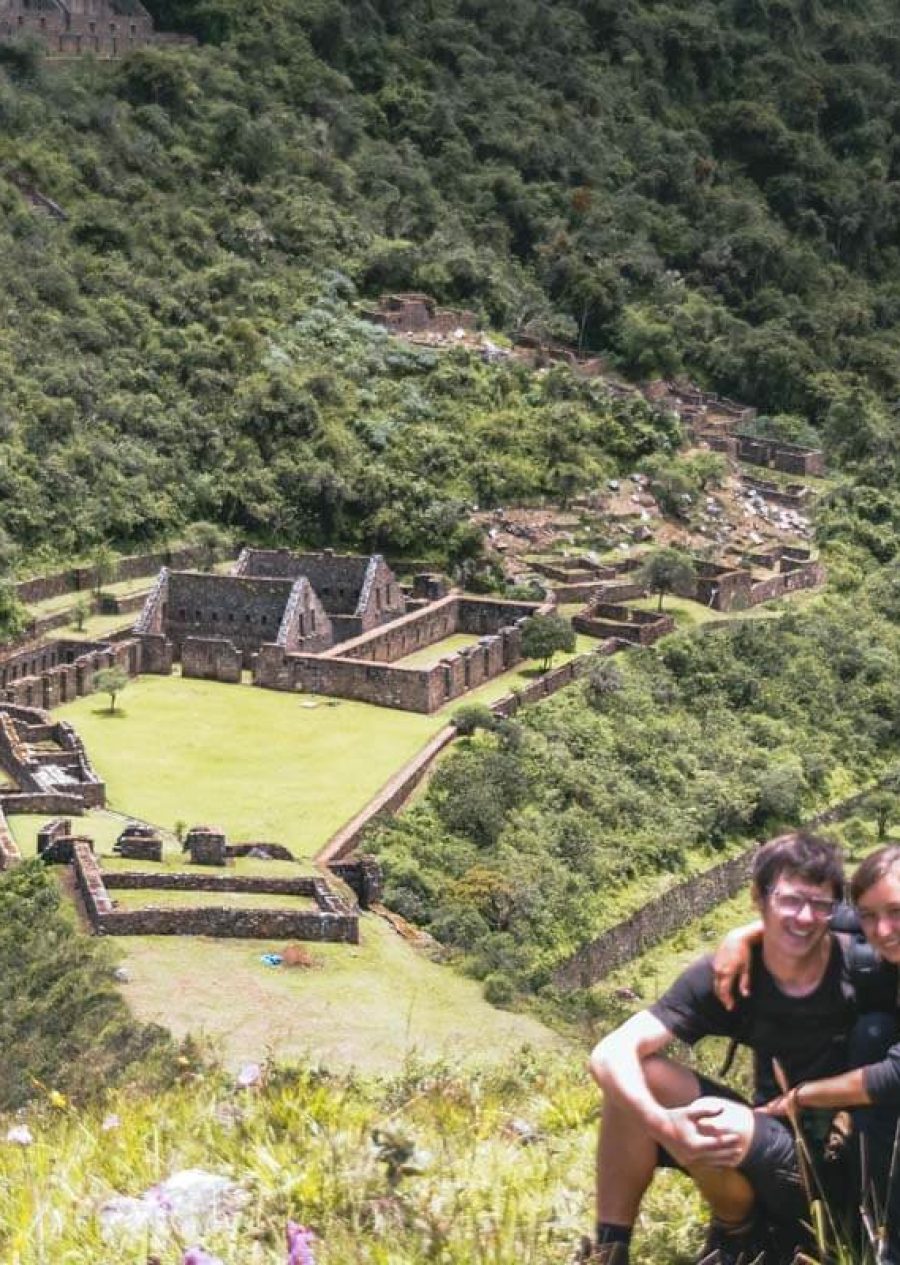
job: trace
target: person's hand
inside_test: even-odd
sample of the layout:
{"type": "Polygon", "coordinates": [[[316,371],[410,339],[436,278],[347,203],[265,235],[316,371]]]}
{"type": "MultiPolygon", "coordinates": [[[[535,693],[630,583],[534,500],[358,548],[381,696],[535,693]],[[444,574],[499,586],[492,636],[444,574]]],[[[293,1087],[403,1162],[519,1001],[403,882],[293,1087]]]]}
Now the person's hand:
{"type": "Polygon", "coordinates": [[[792,1117],[797,1114],[798,1107],[796,1099],[796,1090],[794,1089],[786,1093],[782,1093],[766,1103],[761,1105],[755,1109],[758,1113],[781,1117],[792,1117]]]}
{"type": "Polygon", "coordinates": [[[669,1110],[668,1116],[671,1135],[666,1137],[664,1144],[666,1148],[680,1164],[687,1168],[699,1165],[721,1167],[735,1167],[746,1154],[752,1123],[752,1114],[746,1105],[714,1097],[703,1097],[684,1107],[669,1110]]]}
{"type": "Polygon", "coordinates": [[[743,931],[732,931],[725,936],[716,949],[713,958],[714,990],[718,1001],[729,1011],[733,1009],[738,997],[748,997],[750,992],[751,947],[743,931]]]}

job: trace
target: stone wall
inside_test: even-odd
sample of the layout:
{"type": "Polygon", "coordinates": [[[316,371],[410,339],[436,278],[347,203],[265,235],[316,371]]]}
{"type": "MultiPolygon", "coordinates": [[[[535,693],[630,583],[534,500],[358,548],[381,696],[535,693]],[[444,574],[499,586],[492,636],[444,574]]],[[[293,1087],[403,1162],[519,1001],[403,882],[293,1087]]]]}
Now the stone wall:
{"type": "Polygon", "coordinates": [[[359,943],[358,914],[327,888],[323,879],[259,879],[248,876],[219,878],[209,875],[175,874],[103,874],[87,842],[78,840],[73,846],[73,867],[77,885],[93,928],[101,935],[203,935],[226,938],[291,939],[324,942],[359,943]],[[152,890],[254,891],[269,894],[312,896],[319,907],[316,911],[279,909],[242,909],[222,907],[115,909],[108,888],[152,890]]]}
{"type": "Polygon", "coordinates": [[[213,637],[205,638],[188,636],[184,640],[182,646],[182,677],[208,679],[230,683],[241,683],[243,657],[241,651],[229,640],[223,637],[213,637]]]}
{"type": "MultiPolygon", "coordinates": [[[[19,600],[27,605],[65,594],[91,592],[96,588],[97,578],[95,568],[81,567],[18,582],[14,587],[19,600]]],[[[204,561],[204,551],[196,548],[184,547],[165,551],[120,557],[115,562],[113,580],[117,582],[156,575],[163,566],[186,568],[197,566],[204,561]]],[[[229,556],[221,553],[220,557],[229,556]]]]}
{"type": "Polygon", "coordinates": [[[9,869],[21,862],[21,854],[9,828],[2,805],[0,803],[0,872],[9,869]]]}
{"type": "Polygon", "coordinates": [[[107,890],[162,890],[268,894],[312,898],[325,907],[330,907],[333,898],[324,880],[315,876],[279,877],[183,872],[168,872],[110,871],[102,875],[107,890]]]}
{"type": "Polygon", "coordinates": [[[274,641],[278,634],[293,585],[293,580],[226,576],[197,572],[170,571],[161,615],[163,629],[171,642],[175,660],[181,659],[185,638],[202,638],[225,637],[241,652],[243,668],[252,667],[252,656],[263,642],[274,641]]]}
{"type": "Polygon", "coordinates": [[[643,611],[610,603],[601,602],[593,604],[588,613],[575,616],[571,623],[577,632],[603,639],[612,637],[638,645],[648,646],[675,630],[675,621],[673,617],[664,613],[643,611]]]}
{"type": "Polygon", "coordinates": [[[741,891],[749,881],[756,847],[675,886],[649,902],[629,918],[609,929],[579,951],[554,972],[554,984],[563,989],[587,988],[679,929],[741,891]]]}
{"type": "Polygon", "coordinates": [[[543,576],[563,584],[580,585],[589,581],[612,580],[617,576],[614,566],[593,563],[588,559],[563,559],[557,562],[532,561],[530,565],[532,570],[543,576]]]}

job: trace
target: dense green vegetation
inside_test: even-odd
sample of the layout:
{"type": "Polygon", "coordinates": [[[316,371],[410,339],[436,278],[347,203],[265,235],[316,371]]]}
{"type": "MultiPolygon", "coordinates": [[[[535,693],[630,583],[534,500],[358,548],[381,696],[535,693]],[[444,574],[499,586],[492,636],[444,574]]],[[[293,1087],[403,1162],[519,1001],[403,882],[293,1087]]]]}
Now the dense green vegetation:
{"type": "MultiPolygon", "coordinates": [[[[423,288],[512,333],[527,326],[599,349],[630,374],[688,371],[775,414],[789,412],[817,425],[832,455],[878,485],[896,468],[894,400],[900,395],[896,73],[900,52],[890,4],[667,0],[489,3],[485,0],[266,0],[162,0],[150,6],[160,24],[198,34],[198,50],[144,50],[115,65],[45,63],[31,50],[4,50],[0,59],[0,167],[22,174],[67,211],[65,223],[35,215],[14,185],[0,178],[0,501],[1,555],[11,543],[32,559],[83,551],[101,539],[132,546],[202,519],[278,540],[357,542],[413,551],[450,537],[463,505],[568,493],[672,440],[644,409],[607,402],[560,370],[538,383],[522,370],[402,350],[349,317],[347,299],[389,288],[423,288]]],[[[879,521],[898,518],[895,494],[886,493],[879,521]]],[[[894,552],[884,532],[875,532],[879,552],[894,552]]],[[[833,531],[854,535],[838,512],[833,531]]]]}
{"type": "Polygon", "coordinates": [[[0,1112],[18,1108],[37,1093],[55,1092],[82,1101],[97,1097],[110,1087],[137,1076],[148,1085],[175,1072],[175,1051],[165,1031],[157,1026],[138,1024],[131,1016],[114,980],[113,960],[106,945],[78,933],[71,914],[61,911],[59,889],[42,861],[28,861],[0,878],[0,1112]]]}
{"type": "Polygon", "coordinates": [[[634,902],[656,877],[683,871],[690,858],[711,863],[730,842],[768,835],[867,784],[897,756],[900,733],[900,636],[897,624],[897,574],[895,568],[877,574],[852,602],[832,598],[772,621],[744,621],[708,634],[680,634],[656,649],[600,661],[581,685],[461,743],[439,767],[421,801],[381,831],[374,842],[387,868],[386,900],[453,948],[469,970],[487,979],[489,997],[507,1001],[516,988],[539,989],[547,984],[551,966],[629,910],[623,899],[634,902]]]}

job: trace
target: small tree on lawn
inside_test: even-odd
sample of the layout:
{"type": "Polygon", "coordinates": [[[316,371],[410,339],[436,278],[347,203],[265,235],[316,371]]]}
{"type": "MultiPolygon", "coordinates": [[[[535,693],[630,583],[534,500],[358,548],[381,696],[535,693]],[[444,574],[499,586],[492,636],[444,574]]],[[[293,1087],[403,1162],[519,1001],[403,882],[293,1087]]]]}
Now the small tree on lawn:
{"type": "Polygon", "coordinates": [[[129,680],[128,674],[123,668],[116,666],[98,670],[94,677],[94,684],[97,692],[106,693],[110,696],[110,714],[115,713],[116,698],[126,686],[129,680]]]}
{"type": "Polygon", "coordinates": [[[106,543],[102,543],[95,548],[91,555],[90,562],[94,572],[94,588],[95,596],[99,600],[103,587],[115,578],[117,570],[117,556],[114,550],[106,543]]]}
{"type": "Polygon", "coordinates": [[[90,612],[90,604],[86,598],[80,596],[73,609],[73,620],[76,630],[80,632],[84,629],[85,622],[90,612]]]}
{"type": "Polygon", "coordinates": [[[527,657],[540,660],[542,672],[546,672],[550,667],[556,652],[572,652],[575,647],[575,633],[571,625],[557,614],[535,615],[525,625],[522,635],[522,650],[527,657]]]}
{"type": "Polygon", "coordinates": [[[637,574],[637,581],[650,592],[659,594],[658,611],[662,612],[664,595],[677,589],[690,587],[696,580],[696,568],[690,557],[679,550],[672,548],[664,548],[650,553],[637,574]]]}

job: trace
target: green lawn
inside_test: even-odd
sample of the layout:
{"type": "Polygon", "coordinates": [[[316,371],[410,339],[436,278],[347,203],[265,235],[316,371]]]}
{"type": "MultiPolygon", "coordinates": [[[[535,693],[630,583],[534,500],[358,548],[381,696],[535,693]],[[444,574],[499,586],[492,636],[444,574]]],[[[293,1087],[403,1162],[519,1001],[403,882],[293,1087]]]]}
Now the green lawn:
{"type": "Polygon", "coordinates": [[[284,843],[299,857],[312,857],[338,827],[355,814],[444,722],[444,718],[423,716],[346,701],[336,701],[183,678],[147,676],[129,682],[114,716],[100,696],[87,696],[59,709],[57,714],[75,725],[100,776],[106,781],[110,807],[173,831],[176,822],[221,825],[231,841],[256,840],[284,843]]]}
{"type": "Polygon", "coordinates": [[[432,962],[412,949],[381,918],[362,916],[360,946],[305,944],[315,964],[311,969],[266,966],[260,956],[285,945],[261,941],[166,937],[122,937],[113,944],[131,978],[123,992],[138,1017],[163,1023],[177,1035],[204,1032],[218,1041],[226,1062],[233,1067],[253,1058],[307,1056],[325,1065],[381,1072],[396,1071],[409,1056],[450,1059],[455,1066],[487,1053],[496,1058],[527,1043],[537,1048],[560,1048],[562,1041],[530,1017],[491,1008],[482,998],[480,985],[432,962]]]}
{"type": "Polygon", "coordinates": [[[480,638],[475,634],[461,633],[452,635],[433,645],[427,646],[415,651],[396,662],[395,666],[407,668],[429,668],[434,666],[444,657],[469,646],[476,645],[480,638]]]}
{"type": "Polygon", "coordinates": [[[140,909],[149,907],[171,909],[210,907],[236,909],[259,908],[293,911],[314,911],[319,907],[312,897],[238,892],[221,893],[208,891],[189,891],[158,889],[134,889],[112,888],[110,895],[115,904],[124,910],[140,909]]]}

